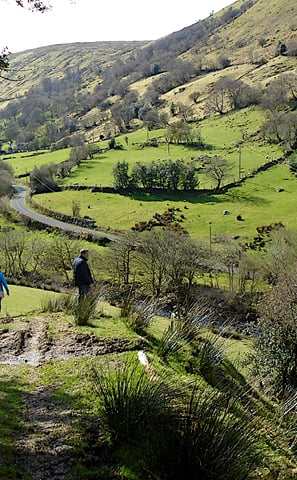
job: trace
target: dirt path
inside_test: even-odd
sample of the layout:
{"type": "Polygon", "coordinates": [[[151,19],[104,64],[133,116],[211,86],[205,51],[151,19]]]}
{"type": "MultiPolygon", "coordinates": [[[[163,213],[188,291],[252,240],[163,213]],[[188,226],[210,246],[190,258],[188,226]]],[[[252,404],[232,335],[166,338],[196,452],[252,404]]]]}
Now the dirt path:
{"type": "MultiPolygon", "coordinates": [[[[66,404],[67,400],[59,402],[54,394],[55,386],[50,387],[40,386],[39,377],[39,368],[43,363],[53,359],[66,359],[78,357],[103,355],[109,353],[121,352],[135,349],[135,345],[126,339],[111,338],[107,340],[99,338],[94,335],[85,335],[77,332],[71,325],[65,326],[55,335],[49,333],[48,322],[42,317],[36,317],[28,324],[20,322],[17,329],[13,331],[5,327],[0,330],[0,364],[15,365],[28,364],[32,366],[29,374],[30,392],[24,393],[19,434],[16,439],[16,465],[20,471],[22,480],[69,480],[73,478],[71,473],[74,465],[77,461],[76,454],[77,439],[81,439],[82,422],[85,428],[91,421],[85,418],[81,418],[79,413],[75,412],[66,404]]],[[[111,473],[101,479],[120,479],[111,473]]],[[[94,431],[92,424],[90,429],[94,431]]]]}
{"type": "Polygon", "coordinates": [[[64,407],[56,403],[53,399],[51,389],[47,388],[37,387],[34,392],[26,395],[24,399],[24,411],[22,412],[21,433],[17,441],[17,465],[24,476],[27,474],[31,480],[55,480],[70,479],[72,467],[75,459],[75,453],[73,444],[73,440],[75,436],[75,418],[71,410],[64,407]]]}
{"type": "Polygon", "coordinates": [[[56,359],[64,360],[75,357],[94,356],[103,355],[109,353],[118,352],[118,353],[135,349],[135,344],[126,339],[120,338],[115,338],[103,339],[93,335],[83,334],[75,332],[72,327],[62,329],[59,334],[54,336],[49,334],[47,321],[42,317],[36,317],[29,325],[14,331],[10,331],[8,327],[0,329],[0,364],[7,364],[11,365],[25,363],[31,364],[36,366],[45,361],[56,359]]]}

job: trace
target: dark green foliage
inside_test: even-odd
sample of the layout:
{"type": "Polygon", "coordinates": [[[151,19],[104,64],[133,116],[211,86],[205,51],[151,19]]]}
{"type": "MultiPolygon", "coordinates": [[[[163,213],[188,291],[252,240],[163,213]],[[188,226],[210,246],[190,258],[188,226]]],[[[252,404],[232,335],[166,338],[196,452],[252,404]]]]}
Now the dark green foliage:
{"type": "Polygon", "coordinates": [[[297,172],[297,156],[295,152],[294,154],[289,157],[289,167],[292,172],[296,174],[297,172]]]}
{"type": "Polygon", "coordinates": [[[223,480],[242,480],[256,467],[258,460],[256,444],[257,438],[254,422],[250,415],[244,414],[239,406],[239,398],[230,403],[228,398],[209,391],[203,393],[195,386],[191,389],[189,396],[173,387],[159,375],[153,374],[153,367],[144,368],[132,361],[117,368],[115,372],[109,370],[99,371],[93,369],[94,386],[99,396],[102,407],[102,417],[111,440],[122,445],[131,445],[134,453],[147,478],[166,480],[193,480],[197,479],[210,480],[217,478],[223,480]]]}
{"type": "Polygon", "coordinates": [[[258,227],[257,228],[257,236],[254,237],[253,240],[246,244],[246,247],[251,249],[254,250],[260,250],[266,247],[267,243],[272,241],[271,240],[271,234],[275,231],[276,231],[280,230],[284,228],[284,225],[280,222],[276,223],[273,223],[269,225],[265,225],[258,227]]]}
{"type": "Polygon", "coordinates": [[[92,375],[94,382],[94,387],[99,397],[102,407],[102,419],[113,441],[120,442],[137,442],[159,426],[163,425],[163,429],[170,418],[168,410],[169,403],[170,391],[158,376],[153,375],[147,375],[143,367],[137,362],[132,360],[123,365],[119,365],[115,371],[103,369],[99,371],[93,368],[92,375]]]}
{"type": "Polygon", "coordinates": [[[163,227],[167,230],[172,230],[178,233],[186,233],[184,229],[181,224],[185,217],[182,215],[178,216],[179,209],[175,208],[171,208],[162,213],[163,214],[156,213],[152,216],[154,217],[148,221],[143,221],[138,223],[134,226],[132,228],[133,231],[141,232],[144,231],[151,231],[155,227],[163,227]]]}
{"type": "Polygon", "coordinates": [[[236,417],[232,412],[236,404],[229,403],[227,399],[214,392],[202,392],[194,387],[190,398],[178,412],[174,425],[165,430],[161,429],[155,434],[154,441],[147,442],[143,451],[144,463],[152,474],[149,478],[157,478],[161,480],[212,480],[217,478],[223,480],[238,480],[245,479],[257,465],[259,460],[256,444],[257,439],[255,423],[249,414],[236,417]]]}
{"type": "Polygon", "coordinates": [[[115,188],[123,189],[134,188],[170,190],[172,191],[183,190],[194,190],[198,185],[197,173],[194,162],[185,163],[183,160],[175,160],[168,159],[157,162],[153,161],[149,164],[145,164],[138,162],[134,165],[131,175],[128,174],[129,166],[126,161],[118,162],[113,169],[114,181],[115,188]]]}
{"type": "Polygon", "coordinates": [[[113,168],[114,182],[114,188],[119,189],[127,189],[130,183],[130,178],[128,172],[129,166],[127,162],[125,161],[121,161],[116,164],[113,168]]]}
{"type": "Polygon", "coordinates": [[[281,41],[279,41],[278,44],[276,51],[276,55],[282,56],[280,55],[285,55],[287,51],[287,47],[285,43],[281,41]]]}
{"type": "Polygon", "coordinates": [[[80,302],[78,302],[74,310],[75,325],[80,326],[88,325],[89,321],[95,316],[98,300],[98,292],[95,290],[88,294],[83,297],[80,302]]]}
{"type": "Polygon", "coordinates": [[[280,277],[279,282],[267,293],[259,304],[258,310],[260,315],[259,325],[261,329],[261,335],[256,339],[254,361],[254,368],[255,374],[263,379],[267,389],[270,389],[281,398],[292,390],[296,390],[297,386],[297,310],[296,272],[292,274],[285,274],[280,277]]]}
{"type": "Polygon", "coordinates": [[[116,140],[113,136],[108,143],[109,150],[110,149],[115,149],[116,147],[116,140]]]}
{"type": "Polygon", "coordinates": [[[0,54],[0,71],[3,70],[7,70],[9,66],[9,53],[7,48],[4,48],[0,54]]]}

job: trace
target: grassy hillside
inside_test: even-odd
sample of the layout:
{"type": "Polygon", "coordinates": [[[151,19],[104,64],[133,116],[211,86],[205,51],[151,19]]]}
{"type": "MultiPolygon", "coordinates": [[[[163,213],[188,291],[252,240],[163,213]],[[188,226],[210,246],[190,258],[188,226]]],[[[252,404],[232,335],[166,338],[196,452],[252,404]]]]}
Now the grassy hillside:
{"type": "Polygon", "coordinates": [[[100,72],[102,68],[107,68],[121,57],[123,58],[136,48],[145,44],[145,42],[101,42],[62,44],[36,48],[11,55],[10,67],[11,77],[16,81],[12,82],[7,82],[7,80],[0,79],[1,94],[0,99],[0,107],[2,108],[6,106],[8,102],[20,97],[25,96],[29,89],[37,85],[41,78],[63,78],[66,72],[71,72],[75,71],[81,73],[81,89],[89,88],[92,89],[92,82],[100,76],[100,72]]]}
{"type": "Polygon", "coordinates": [[[179,195],[161,194],[157,196],[141,194],[123,196],[118,194],[92,193],[88,191],[66,191],[50,194],[45,194],[34,196],[34,200],[51,210],[71,215],[72,201],[78,201],[81,207],[81,216],[88,215],[95,219],[99,228],[128,231],[137,223],[141,221],[149,221],[155,213],[161,214],[169,208],[179,208],[184,218],[182,224],[189,234],[195,238],[208,239],[209,233],[209,222],[212,222],[213,235],[224,234],[231,236],[239,235],[241,239],[250,239],[256,234],[256,227],[276,222],[281,222],[288,228],[297,229],[297,221],[294,213],[295,197],[297,182],[296,178],[285,164],[262,173],[226,194],[218,195],[179,195]],[[242,217],[244,221],[237,221],[238,214],[242,217]],[[229,215],[224,215],[224,211],[228,211],[229,215]]]}
{"type": "MultiPolygon", "coordinates": [[[[172,102],[191,106],[193,118],[200,118],[204,116],[205,99],[209,92],[209,88],[221,77],[227,75],[237,79],[241,79],[253,85],[264,85],[281,72],[297,70],[295,56],[276,56],[276,50],[280,41],[293,50],[296,40],[296,5],[294,0],[286,0],[280,3],[270,0],[258,0],[250,3],[239,0],[221,11],[184,29],[153,42],[108,42],[78,43],[45,47],[14,54],[11,59],[11,77],[17,81],[9,82],[0,78],[0,111],[10,105],[2,120],[14,120],[13,104],[21,98],[25,99],[33,87],[46,86],[49,80],[60,80],[75,90],[69,91],[68,110],[64,113],[56,111],[55,123],[61,127],[66,120],[75,122],[75,126],[91,141],[98,140],[100,135],[112,136],[114,132],[118,133],[118,127],[110,115],[110,108],[124,99],[127,88],[139,94],[138,104],[145,104],[159,111],[166,111],[171,118],[170,107],[172,102]],[[165,75],[176,77],[176,60],[192,63],[197,72],[184,81],[179,80],[159,96],[164,103],[153,104],[146,100],[149,89],[156,90],[155,82],[165,75]],[[195,91],[200,91],[199,101],[195,104],[188,96],[195,91]],[[219,58],[228,58],[228,65],[221,67],[219,58]],[[153,73],[149,71],[153,65],[158,70],[153,73]],[[121,85],[126,86],[122,92],[121,85]]],[[[50,90],[38,91],[38,87],[33,95],[51,96],[50,90]]],[[[42,121],[44,125],[54,113],[49,111],[42,121]]],[[[142,120],[138,118],[133,127],[142,125],[142,120]]],[[[5,122],[1,135],[5,137],[5,122]]]]}
{"type": "MultiPolygon", "coordinates": [[[[176,210],[179,221],[192,238],[204,240],[202,250],[191,250],[188,237],[172,236],[172,243],[154,242],[151,258],[133,257],[136,244],[113,243],[114,249],[33,228],[31,224],[26,227],[7,207],[7,218],[1,217],[2,267],[9,252],[23,262],[21,271],[14,263],[13,279],[68,289],[69,295],[13,285],[3,300],[0,321],[0,479],[11,480],[47,477],[74,480],[108,479],[113,480],[189,480],[193,478],[231,480],[292,480],[297,473],[295,399],[281,396],[273,383],[277,361],[296,349],[296,337],[277,329],[270,356],[254,357],[257,335],[258,295],[269,289],[272,309],[277,306],[280,316],[296,322],[294,307],[289,311],[286,292],[281,294],[253,262],[258,253],[250,256],[253,279],[249,277],[249,264],[235,263],[233,248],[254,238],[257,227],[280,222],[297,232],[296,203],[297,179],[284,156],[285,146],[270,142],[261,135],[264,113],[257,105],[221,115],[206,115],[206,99],[214,83],[225,75],[264,87],[281,72],[297,71],[296,56],[274,56],[277,43],[295,41],[296,0],[259,0],[252,2],[237,1],[217,14],[155,42],[107,42],[50,46],[13,55],[10,73],[18,77],[16,82],[0,82],[0,137],[5,146],[14,145],[16,126],[20,142],[29,145],[31,137],[60,140],[82,136],[103,152],[81,162],[63,179],[56,179],[62,188],[81,184],[86,190],[65,190],[33,196],[36,203],[51,210],[72,215],[74,205],[79,206],[80,216],[92,217],[100,230],[129,231],[137,224],[171,208],[176,210]],[[113,186],[113,166],[125,160],[131,169],[136,162],[146,163],[165,159],[195,161],[201,191],[147,194],[140,191],[126,194],[95,192],[89,186],[113,186]],[[145,110],[168,114],[168,124],[183,116],[172,111],[172,103],[192,106],[189,126],[204,139],[201,147],[166,142],[166,125],[148,131],[145,110]],[[78,310],[72,285],[71,263],[83,241],[91,249],[90,266],[99,289],[91,306],[88,301],[78,310]],[[214,181],[201,170],[204,155],[220,156],[232,167],[224,185],[247,176],[242,183],[219,195],[213,191],[214,181]],[[160,260],[164,262],[161,307],[141,301],[158,272],[160,260]],[[191,61],[197,70],[188,79],[162,89],[155,81],[187,70],[178,68],[175,60],[191,61]],[[131,106],[140,114],[127,125],[119,122],[117,107],[128,113],[131,106]],[[266,162],[281,158],[281,162],[254,175],[247,175],[266,162]],[[232,279],[239,267],[245,268],[237,285],[232,279]],[[231,249],[221,247],[226,237],[232,237],[231,249]],[[110,137],[116,137],[117,149],[108,149],[110,137]],[[147,139],[157,138],[157,147],[146,146],[147,139]],[[229,66],[219,67],[221,56],[228,58],[229,66]],[[199,100],[195,103],[189,95],[199,90],[199,100]],[[146,355],[147,363],[141,365],[139,352],[146,355]],[[227,258],[217,261],[217,250],[227,258]],[[281,332],[284,345],[276,345],[281,332]],[[79,313],[87,314],[80,324],[79,313]],[[103,297],[113,304],[97,301],[103,297]]],[[[38,144],[36,151],[1,155],[1,159],[12,166],[17,177],[45,164],[59,163],[70,157],[71,141],[68,147],[52,151],[38,144]]],[[[288,253],[285,268],[296,259],[295,250],[284,250],[289,237],[284,237],[279,254],[288,253]]],[[[296,386],[294,369],[286,387],[296,386]]],[[[271,314],[272,324],[280,321],[271,314]]],[[[28,178],[15,180],[26,183],[28,178]]]]}
{"type": "MultiPolygon", "coordinates": [[[[281,221],[289,228],[297,228],[297,223],[293,213],[296,183],[296,179],[286,162],[247,180],[240,186],[223,195],[181,194],[170,194],[150,195],[139,193],[125,196],[116,194],[95,193],[88,190],[80,191],[64,191],[34,196],[34,201],[51,210],[71,215],[73,201],[79,201],[82,216],[87,215],[95,219],[98,226],[109,229],[128,231],[137,223],[150,220],[155,213],[162,213],[169,208],[179,208],[183,218],[183,225],[192,237],[208,239],[209,233],[209,221],[213,226],[213,235],[225,234],[230,236],[239,235],[241,239],[249,239],[253,237],[258,226],[281,221]],[[245,220],[240,223],[236,220],[239,214],[245,220]],[[230,215],[223,215],[223,211],[229,211],[230,215]]],[[[232,165],[232,174],[224,180],[224,184],[238,179],[239,171],[239,153],[238,142],[245,132],[245,140],[240,152],[241,166],[241,176],[247,175],[255,168],[268,161],[282,156],[282,150],[277,146],[272,146],[264,142],[259,143],[255,134],[259,128],[261,117],[260,112],[254,109],[248,109],[212,119],[201,121],[195,128],[200,128],[205,143],[213,147],[208,153],[220,155],[232,165]]],[[[165,142],[157,147],[140,147],[146,139],[147,132],[143,130],[128,135],[128,146],[122,137],[118,137],[116,141],[124,147],[118,150],[109,150],[84,162],[62,181],[62,185],[71,185],[75,183],[88,186],[112,186],[113,182],[112,168],[119,161],[126,161],[131,168],[137,161],[145,163],[164,158],[174,159],[181,158],[186,161],[195,158],[200,167],[199,157],[208,151],[177,145],[170,145],[169,153],[165,142]]],[[[198,174],[200,188],[211,188],[215,184],[204,174],[198,174]]],[[[162,139],[163,130],[150,132],[150,136],[162,139]]]]}
{"type": "Polygon", "coordinates": [[[12,317],[25,316],[34,312],[39,312],[42,308],[42,304],[47,301],[48,298],[54,298],[60,294],[58,293],[47,291],[47,292],[41,289],[37,289],[15,285],[10,285],[10,296],[5,295],[5,297],[2,301],[1,317],[11,316],[12,317]]]}
{"type": "Polygon", "coordinates": [[[0,343],[4,337],[7,343],[21,334],[31,342],[29,361],[18,361],[27,355],[26,342],[21,346],[22,352],[1,365],[0,380],[1,385],[0,408],[2,419],[0,426],[0,478],[14,480],[25,474],[29,479],[45,471],[73,480],[88,480],[92,478],[110,478],[114,480],[142,480],[147,477],[148,464],[154,472],[166,464],[166,473],[175,480],[194,478],[174,473],[178,465],[190,469],[186,453],[195,439],[195,448],[191,457],[199,450],[198,465],[211,465],[216,471],[224,468],[221,477],[225,480],[243,478],[272,480],[276,470],[280,480],[293,479],[296,472],[296,460],[289,448],[290,436],[286,430],[288,423],[279,413],[277,405],[269,401],[249,379],[249,370],[241,365],[251,350],[252,342],[247,339],[224,338],[199,328],[191,342],[180,341],[179,349],[162,357],[162,340],[169,321],[163,317],[155,317],[150,326],[146,340],[146,354],[149,364],[145,367],[138,362],[138,353],[144,339],[128,328],[125,319],[116,314],[99,312],[86,327],[75,327],[72,317],[61,313],[32,315],[0,324],[0,343]],[[188,430],[171,445],[166,436],[162,447],[163,430],[161,421],[165,421],[165,431],[182,431],[182,418],[195,428],[188,430]],[[153,455],[146,441],[151,428],[153,437],[158,447],[153,455]],[[158,465],[157,451],[165,446],[167,451],[158,465]],[[107,409],[107,405],[121,408],[119,417],[116,408],[107,409]],[[232,394],[232,403],[226,394],[227,388],[232,394]],[[186,449],[183,455],[176,455],[182,447],[186,449]],[[247,470],[246,476],[239,476],[241,472],[247,470]],[[165,399],[166,411],[161,410],[165,399]],[[240,464],[236,461],[240,452],[240,464]],[[144,429],[148,417],[149,425],[144,429]],[[216,458],[211,454],[217,450],[216,458]]]}

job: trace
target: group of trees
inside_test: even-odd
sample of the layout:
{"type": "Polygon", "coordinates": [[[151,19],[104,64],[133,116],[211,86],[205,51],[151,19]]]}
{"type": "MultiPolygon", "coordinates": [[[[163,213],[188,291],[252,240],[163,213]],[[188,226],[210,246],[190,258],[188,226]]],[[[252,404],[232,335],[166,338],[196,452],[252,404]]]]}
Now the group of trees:
{"type": "Polygon", "coordinates": [[[60,188],[58,184],[58,178],[63,178],[69,174],[73,168],[79,165],[82,161],[92,157],[93,153],[93,147],[84,143],[71,148],[69,158],[61,163],[55,164],[47,164],[43,165],[39,168],[35,167],[30,174],[30,186],[33,193],[40,193],[58,191],[60,188]]]}
{"type": "Polygon", "coordinates": [[[79,242],[64,238],[45,236],[41,237],[25,230],[21,230],[7,229],[9,230],[0,232],[0,259],[2,268],[11,280],[17,282],[28,282],[29,284],[44,285],[51,285],[58,288],[65,284],[69,285],[72,280],[72,276],[71,267],[73,259],[79,250],[79,242]]]}
{"type": "Polygon", "coordinates": [[[114,183],[114,187],[117,189],[123,189],[144,188],[148,189],[157,188],[165,190],[171,190],[175,191],[179,189],[186,190],[194,190],[198,185],[198,180],[194,162],[185,163],[183,160],[167,160],[165,159],[157,162],[153,161],[149,164],[145,164],[138,162],[133,166],[131,174],[129,174],[129,164],[125,161],[119,162],[113,167],[114,183]]]}
{"type": "Polygon", "coordinates": [[[229,280],[229,291],[234,296],[228,298],[235,312],[238,304],[238,310],[242,313],[248,304],[248,312],[256,312],[258,319],[257,325],[258,333],[255,338],[254,372],[262,381],[264,388],[282,398],[296,390],[297,360],[297,292],[296,288],[297,276],[296,264],[297,258],[297,238],[295,233],[281,227],[272,230],[267,238],[266,247],[256,254],[244,246],[235,246],[229,242],[220,244],[219,248],[209,249],[208,243],[196,241],[186,235],[166,230],[145,232],[140,235],[129,235],[125,242],[112,244],[103,262],[105,273],[118,296],[123,292],[137,291],[143,295],[165,300],[173,305],[177,310],[190,308],[194,301],[204,302],[197,285],[197,279],[210,274],[215,278],[215,272],[222,271],[227,273],[229,280]],[[271,287],[260,294],[260,288],[265,280],[271,287]]]}
{"type": "MultiPolygon", "coordinates": [[[[199,26],[194,25],[173,34],[154,43],[137,48],[125,60],[119,58],[105,67],[98,67],[98,63],[90,66],[93,71],[93,80],[97,85],[92,92],[83,92],[80,88],[83,78],[83,74],[78,67],[74,73],[68,66],[65,70],[63,78],[57,79],[46,77],[42,78],[39,85],[34,86],[21,101],[17,100],[11,102],[2,112],[2,117],[5,121],[5,141],[18,145],[20,149],[29,149],[48,148],[54,143],[82,126],[78,122],[77,117],[97,107],[101,112],[111,112],[113,122],[120,133],[128,130],[132,119],[141,119],[148,125],[153,117],[154,128],[166,125],[167,121],[157,110],[163,103],[160,96],[164,93],[185,83],[200,74],[202,70],[200,57],[190,61],[178,58],[180,54],[193,45],[201,44],[208,35],[221,24],[225,24],[242,13],[251,6],[251,2],[245,2],[238,10],[232,7],[219,18],[210,17],[199,22],[199,26]],[[132,83],[144,77],[159,75],[148,88],[144,95],[140,97],[136,91],[130,88],[132,83]],[[117,102],[109,101],[110,97],[117,97],[117,102]],[[71,115],[76,112],[76,119],[71,115]]],[[[15,1],[22,7],[43,12],[50,7],[48,2],[30,0],[24,1],[15,1]]],[[[1,68],[8,68],[8,53],[3,51],[1,68]]],[[[218,68],[226,68],[225,64],[218,68]]]]}
{"type": "Polygon", "coordinates": [[[265,138],[275,143],[283,143],[288,150],[293,150],[297,148],[297,115],[296,111],[297,101],[297,75],[293,73],[285,73],[280,75],[275,79],[270,82],[267,86],[260,105],[266,115],[266,120],[262,127],[262,133],[265,138]]]}
{"type": "Polygon", "coordinates": [[[207,175],[215,183],[213,189],[218,190],[221,188],[223,181],[231,177],[232,166],[228,162],[219,155],[211,156],[205,155],[188,162],[181,159],[176,160],[166,159],[144,163],[137,162],[133,167],[131,173],[129,173],[129,164],[125,161],[120,161],[113,167],[114,185],[115,189],[132,189],[137,188],[150,189],[154,188],[171,191],[183,190],[184,191],[197,189],[199,185],[198,172],[198,168],[197,164],[199,163],[199,172],[207,175]]]}
{"type": "MultiPolygon", "coordinates": [[[[206,114],[218,113],[222,115],[231,110],[235,110],[246,107],[250,105],[258,105],[267,117],[262,126],[261,131],[263,137],[274,143],[281,143],[289,150],[294,150],[297,146],[297,115],[296,111],[297,99],[297,75],[293,73],[283,73],[266,85],[264,90],[259,86],[252,87],[239,79],[234,79],[228,76],[221,77],[212,87],[206,100],[205,109],[206,114]]],[[[199,98],[198,91],[197,98],[199,98]]]]}
{"type": "Polygon", "coordinates": [[[5,141],[19,150],[35,150],[47,148],[53,146],[66,137],[75,133],[79,127],[78,123],[72,117],[73,112],[79,110],[79,100],[75,94],[75,90],[81,81],[66,74],[63,79],[53,79],[45,77],[41,81],[39,86],[35,86],[29,89],[25,98],[12,100],[0,113],[0,117],[3,121],[3,133],[5,141]]]}
{"type": "Polygon", "coordinates": [[[235,79],[227,75],[222,77],[213,85],[206,101],[206,114],[216,113],[223,114],[230,110],[235,110],[246,107],[253,104],[257,104],[260,102],[261,92],[259,88],[252,87],[244,82],[240,79],[235,79]]]}

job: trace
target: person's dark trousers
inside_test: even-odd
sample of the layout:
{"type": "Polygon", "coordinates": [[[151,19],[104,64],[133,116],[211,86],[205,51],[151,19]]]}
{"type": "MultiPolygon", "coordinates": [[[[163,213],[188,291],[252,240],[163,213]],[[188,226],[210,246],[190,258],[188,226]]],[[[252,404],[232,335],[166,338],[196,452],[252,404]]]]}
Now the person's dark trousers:
{"type": "Polygon", "coordinates": [[[91,290],[89,285],[83,285],[78,287],[79,291],[78,299],[79,303],[89,292],[90,294],[90,290],[91,290]]]}

